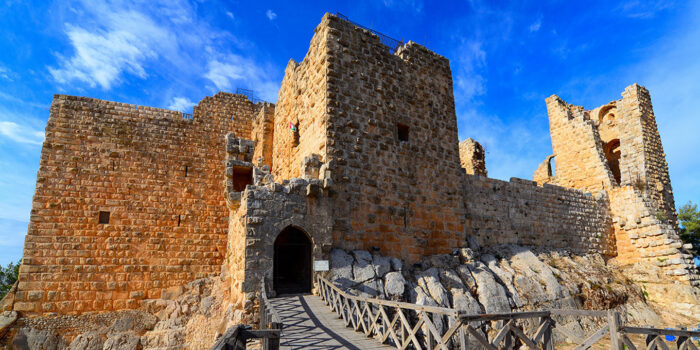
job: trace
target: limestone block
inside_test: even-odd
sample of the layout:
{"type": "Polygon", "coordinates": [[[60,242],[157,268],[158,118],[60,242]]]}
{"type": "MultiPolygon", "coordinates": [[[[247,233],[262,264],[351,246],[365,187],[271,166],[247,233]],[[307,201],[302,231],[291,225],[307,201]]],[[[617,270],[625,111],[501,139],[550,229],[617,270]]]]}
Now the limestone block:
{"type": "Polygon", "coordinates": [[[401,273],[395,271],[387,273],[384,277],[384,286],[386,294],[389,298],[396,300],[401,299],[405,291],[406,281],[401,273]]]}

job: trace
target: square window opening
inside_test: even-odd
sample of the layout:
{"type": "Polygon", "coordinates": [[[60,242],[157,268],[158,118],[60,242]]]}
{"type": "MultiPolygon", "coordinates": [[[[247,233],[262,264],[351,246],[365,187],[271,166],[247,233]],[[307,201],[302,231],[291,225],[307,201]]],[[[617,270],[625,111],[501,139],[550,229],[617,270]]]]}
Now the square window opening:
{"type": "Polygon", "coordinates": [[[399,123],[397,124],[398,140],[402,142],[405,142],[409,141],[409,128],[408,126],[404,124],[399,123]]]}
{"type": "Polygon", "coordinates": [[[108,211],[99,211],[98,219],[98,223],[101,224],[109,224],[110,218],[110,212],[108,211]]]}
{"type": "Polygon", "coordinates": [[[234,167],[233,172],[233,183],[234,191],[239,192],[244,191],[247,185],[253,184],[252,167],[234,167]]]}

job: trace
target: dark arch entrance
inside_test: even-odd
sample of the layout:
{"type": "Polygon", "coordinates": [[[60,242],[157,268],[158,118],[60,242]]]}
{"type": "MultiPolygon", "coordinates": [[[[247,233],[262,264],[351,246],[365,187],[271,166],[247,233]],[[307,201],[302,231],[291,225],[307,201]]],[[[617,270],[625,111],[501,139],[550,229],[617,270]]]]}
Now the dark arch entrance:
{"type": "Polygon", "coordinates": [[[290,226],[281,231],[275,241],[274,246],[273,277],[273,283],[275,291],[279,294],[300,293],[307,293],[311,291],[312,281],[312,244],[306,233],[294,227],[290,226]]]}

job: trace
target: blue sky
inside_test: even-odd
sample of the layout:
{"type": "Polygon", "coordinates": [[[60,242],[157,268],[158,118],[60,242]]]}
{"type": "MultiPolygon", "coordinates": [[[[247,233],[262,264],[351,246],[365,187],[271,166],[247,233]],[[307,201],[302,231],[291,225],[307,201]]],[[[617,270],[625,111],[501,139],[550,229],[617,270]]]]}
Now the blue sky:
{"type": "Polygon", "coordinates": [[[506,179],[512,177],[531,178],[533,170],[551,151],[544,98],[556,93],[570,103],[592,108],[618,98],[625,87],[637,81],[650,90],[669,166],[677,204],[700,201],[700,159],[691,151],[700,149],[700,121],[697,110],[700,92],[700,2],[652,1],[459,1],[443,2],[418,0],[278,2],[196,0],[142,1],[5,1],[0,4],[0,239],[0,265],[20,258],[28,221],[48,109],[54,93],[76,95],[186,111],[205,96],[242,87],[256,90],[260,97],[274,102],[288,59],[303,60],[314,29],[325,12],[339,12],[360,23],[398,39],[413,40],[450,59],[454,79],[460,140],[471,137],[481,142],[487,150],[487,168],[491,177],[506,179]]]}

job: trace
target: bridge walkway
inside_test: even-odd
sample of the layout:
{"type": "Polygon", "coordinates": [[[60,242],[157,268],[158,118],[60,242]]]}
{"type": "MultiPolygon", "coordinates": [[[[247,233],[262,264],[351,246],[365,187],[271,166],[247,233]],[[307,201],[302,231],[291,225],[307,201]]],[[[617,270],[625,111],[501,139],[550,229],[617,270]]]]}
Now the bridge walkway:
{"type": "Polygon", "coordinates": [[[395,349],[388,345],[380,344],[377,340],[368,338],[363,334],[345,326],[342,320],[338,318],[318,296],[310,295],[291,295],[269,299],[271,303],[277,311],[284,325],[280,342],[280,349],[339,350],[339,349],[360,350],[395,349]]]}

